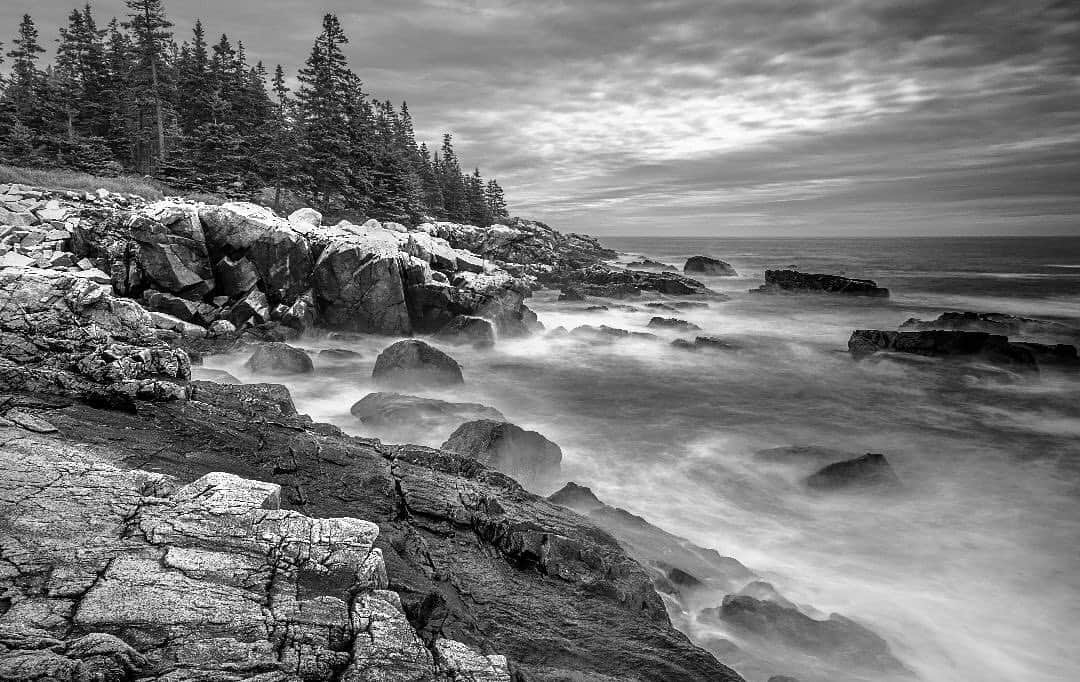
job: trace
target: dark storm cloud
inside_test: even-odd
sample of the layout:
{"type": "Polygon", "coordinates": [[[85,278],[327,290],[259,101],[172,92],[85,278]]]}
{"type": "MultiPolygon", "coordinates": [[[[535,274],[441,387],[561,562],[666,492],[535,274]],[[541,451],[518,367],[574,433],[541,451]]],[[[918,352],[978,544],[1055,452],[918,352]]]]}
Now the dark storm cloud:
{"type": "MultiPolygon", "coordinates": [[[[303,60],[323,10],[338,12],[351,38],[349,56],[373,95],[409,101],[423,138],[435,142],[443,130],[454,130],[462,159],[500,177],[517,209],[564,228],[615,233],[889,233],[1077,231],[1080,167],[1080,5],[1073,0],[601,0],[582,2],[407,0],[391,3],[330,0],[320,8],[290,0],[253,3],[174,0],[166,3],[181,38],[201,16],[209,32],[244,40],[251,56],[294,69],[303,60]]],[[[12,34],[18,14],[29,10],[51,37],[69,8],[49,3],[8,0],[0,10],[0,21],[12,34]]],[[[123,12],[121,1],[95,3],[102,15],[123,12]]]]}

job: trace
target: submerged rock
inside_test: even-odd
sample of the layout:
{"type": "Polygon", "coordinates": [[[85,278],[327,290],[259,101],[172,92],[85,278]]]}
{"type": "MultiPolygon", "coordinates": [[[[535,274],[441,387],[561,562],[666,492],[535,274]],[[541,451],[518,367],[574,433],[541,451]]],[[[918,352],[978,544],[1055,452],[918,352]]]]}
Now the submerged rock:
{"type": "Polygon", "coordinates": [[[701,274],[711,276],[737,276],[738,274],[730,264],[721,260],[705,256],[695,256],[688,259],[684,266],[683,271],[687,273],[701,274]]]}
{"type": "Polygon", "coordinates": [[[283,375],[311,373],[315,370],[309,354],[302,350],[280,342],[272,342],[259,346],[250,358],[246,361],[245,366],[251,371],[258,374],[283,375]]]}
{"type": "Polygon", "coordinates": [[[703,349],[726,350],[738,350],[739,346],[718,336],[698,336],[692,342],[685,339],[676,339],[670,344],[674,347],[685,350],[699,350],[703,349]]]}
{"type": "Polygon", "coordinates": [[[430,398],[387,392],[376,392],[367,395],[353,405],[350,411],[352,415],[367,425],[376,427],[389,426],[406,426],[413,427],[417,430],[454,429],[463,422],[481,420],[505,421],[504,415],[494,408],[476,403],[456,403],[430,398]]]}
{"type": "Polygon", "coordinates": [[[831,614],[827,620],[815,620],[795,609],[744,595],[726,595],[720,607],[702,610],[702,617],[721,621],[770,640],[834,661],[873,670],[892,672],[905,672],[906,668],[892,654],[885,640],[863,626],[838,614],[831,614]]]}
{"type": "Polygon", "coordinates": [[[910,318],[899,326],[901,331],[929,331],[936,330],[985,332],[991,334],[1010,336],[1046,336],[1068,338],[1077,338],[1080,334],[1080,330],[1057,322],[997,313],[944,312],[937,319],[926,321],[915,318],[910,318]]]}
{"type": "Polygon", "coordinates": [[[884,455],[869,453],[858,458],[834,463],[824,467],[806,479],[807,487],[819,490],[832,490],[870,487],[888,489],[895,489],[901,487],[901,483],[884,455]]]}
{"type": "Polygon", "coordinates": [[[441,386],[459,384],[464,382],[460,365],[450,356],[420,340],[411,339],[397,342],[383,350],[377,357],[372,376],[376,383],[410,385],[408,384],[441,386]]]}
{"type": "Polygon", "coordinates": [[[483,419],[465,423],[458,427],[441,447],[445,449],[474,457],[484,465],[502,472],[522,482],[526,488],[543,487],[559,475],[562,452],[559,446],[535,431],[528,431],[516,425],[503,421],[483,419]]]}
{"type": "Polygon", "coordinates": [[[835,275],[804,273],[793,270],[765,270],[765,284],[750,293],[833,293],[862,296],[887,298],[890,290],[878,286],[873,280],[855,279],[835,275]]]}
{"type": "Polygon", "coordinates": [[[700,327],[685,320],[674,318],[665,318],[657,316],[652,318],[648,324],[648,327],[657,328],[663,328],[685,330],[700,330],[700,327]]]}
{"type": "Polygon", "coordinates": [[[677,270],[673,265],[649,259],[644,259],[642,260],[630,262],[626,264],[627,269],[654,269],[664,271],[675,271],[677,270]]]}

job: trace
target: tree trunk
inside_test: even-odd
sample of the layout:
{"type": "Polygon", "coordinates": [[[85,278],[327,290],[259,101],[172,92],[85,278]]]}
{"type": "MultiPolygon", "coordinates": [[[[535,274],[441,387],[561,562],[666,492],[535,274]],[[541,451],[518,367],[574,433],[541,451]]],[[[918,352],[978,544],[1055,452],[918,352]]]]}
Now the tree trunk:
{"type": "MultiPolygon", "coordinates": [[[[152,35],[147,35],[147,44],[150,51],[148,55],[150,63],[157,132],[158,151],[159,161],[165,161],[167,153],[165,142],[163,112],[158,81],[156,53],[154,54],[155,47],[152,39],[152,35]]],[[[145,10],[146,29],[148,34],[152,33],[151,28],[151,21],[149,5],[147,3],[145,10]]]]}

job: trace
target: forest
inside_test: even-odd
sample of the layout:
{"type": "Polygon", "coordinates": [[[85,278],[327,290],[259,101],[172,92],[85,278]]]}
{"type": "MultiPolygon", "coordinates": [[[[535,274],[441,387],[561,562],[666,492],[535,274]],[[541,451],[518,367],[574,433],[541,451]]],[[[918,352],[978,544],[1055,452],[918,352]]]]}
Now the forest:
{"type": "Polygon", "coordinates": [[[366,216],[414,224],[428,218],[487,226],[509,216],[504,193],[497,180],[482,177],[479,169],[464,173],[447,132],[436,150],[417,140],[407,102],[396,105],[370,96],[345,56],[347,37],[337,16],[327,13],[307,59],[292,80],[279,63],[271,69],[260,61],[250,64],[242,41],[209,38],[201,20],[195,23],[190,36],[179,41],[161,0],[127,0],[127,14],[102,25],[89,4],[72,10],[60,32],[51,64],[33,17],[25,14],[0,59],[0,162],[20,166],[70,169],[105,176],[129,172],[151,177],[180,193],[259,201],[278,207],[291,196],[330,215],[366,216]]]}

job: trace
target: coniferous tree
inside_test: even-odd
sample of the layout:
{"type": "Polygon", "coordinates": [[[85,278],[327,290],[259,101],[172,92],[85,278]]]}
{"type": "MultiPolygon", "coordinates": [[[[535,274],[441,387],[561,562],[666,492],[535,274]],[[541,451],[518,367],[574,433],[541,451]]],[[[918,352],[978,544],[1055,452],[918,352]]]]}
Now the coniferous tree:
{"type": "Polygon", "coordinates": [[[445,133],[443,139],[443,143],[441,151],[442,156],[439,168],[439,184],[442,189],[445,219],[452,221],[464,222],[468,220],[468,200],[464,180],[458,160],[453,148],[451,133],[445,133]]]}
{"type": "Polygon", "coordinates": [[[162,0],[125,0],[129,9],[128,20],[123,25],[132,32],[136,58],[131,76],[131,91],[138,105],[138,148],[136,166],[144,170],[153,169],[168,156],[166,131],[169,101],[166,64],[172,24],[166,17],[162,0]]]}
{"type": "Polygon", "coordinates": [[[40,114],[40,98],[44,74],[38,67],[37,63],[40,54],[45,52],[38,42],[38,31],[30,15],[24,14],[15,37],[12,42],[13,47],[6,55],[12,59],[12,72],[10,80],[5,89],[5,96],[14,103],[18,118],[26,125],[40,114]]]}
{"type": "Polygon", "coordinates": [[[494,220],[508,219],[509,215],[503,189],[495,179],[489,180],[485,189],[485,195],[490,214],[494,220]]]}
{"type": "Polygon", "coordinates": [[[422,143],[419,150],[420,166],[419,170],[421,183],[423,208],[428,215],[440,219],[445,217],[445,210],[443,194],[439,179],[439,160],[437,156],[433,159],[426,145],[422,143]]]}

